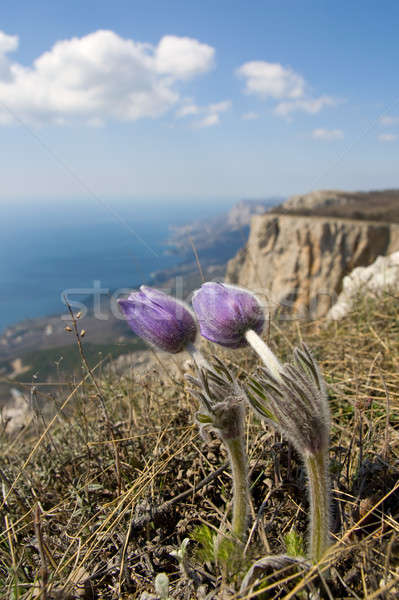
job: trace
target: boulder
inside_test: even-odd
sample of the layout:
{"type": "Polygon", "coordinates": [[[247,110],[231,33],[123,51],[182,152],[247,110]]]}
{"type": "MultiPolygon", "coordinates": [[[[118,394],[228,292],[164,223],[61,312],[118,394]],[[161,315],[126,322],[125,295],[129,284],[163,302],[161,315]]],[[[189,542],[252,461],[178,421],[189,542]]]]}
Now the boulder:
{"type": "Polygon", "coordinates": [[[11,390],[11,397],[8,403],[1,409],[1,416],[2,426],[7,434],[14,434],[29,424],[34,415],[28,398],[18,390],[13,388],[11,390]]]}
{"type": "Polygon", "coordinates": [[[354,300],[361,294],[371,294],[378,297],[384,291],[389,290],[395,293],[399,290],[399,251],[387,256],[379,256],[373,263],[367,267],[357,267],[348,275],[343,279],[342,290],[336,302],[328,312],[327,318],[334,320],[339,320],[345,316],[351,311],[354,300]]]}

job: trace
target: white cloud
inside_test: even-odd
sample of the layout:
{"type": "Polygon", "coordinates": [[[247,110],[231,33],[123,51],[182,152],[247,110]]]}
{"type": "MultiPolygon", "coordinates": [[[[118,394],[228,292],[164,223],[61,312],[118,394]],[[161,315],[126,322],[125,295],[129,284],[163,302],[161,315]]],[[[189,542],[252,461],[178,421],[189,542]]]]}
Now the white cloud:
{"type": "Polygon", "coordinates": [[[203,128],[213,126],[219,124],[220,120],[219,114],[215,113],[206,116],[202,119],[196,122],[195,122],[194,126],[198,128],[203,128]]]}
{"type": "Polygon", "coordinates": [[[212,113],[220,113],[225,112],[231,108],[232,104],[233,103],[229,100],[225,100],[227,101],[222,101],[218,103],[211,104],[206,108],[212,113]]]}
{"type": "Polygon", "coordinates": [[[259,114],[255,112],[250,112],[243,114],[241,118],[244,120],[255,120],[259,118],[259,114]]]}
{"type": "Polygon", "coordinates": [[[18,36],[11,36],[4,33],[0,30],[0,80],[7,80],[11,77],[10,70],[10,63],[7,54],[14,51],[18,48],[18,36]]]}
{"type": "Polygon", "coordinates": [[[321,97],[312,99],[310,98],[284,102],[279,103],[273,112],[280,116],[288,116],[293,112],[302,111],[311,114],[317,114],[325,107],[330,106],[334,106],[338,104],[338,100],[328,96],[321,96],[321,97]]]}
{"type": "Polygon", "coordinates": [[[231,100],[227,100],[216,103],[210,104],[204,107],[197,106],[197,105],[190,102],[184,105],[176,111],[176,118],[182,118],[190,116],[194,116],[203,115],[201,119],[194,121],[193,126],[196,128],[202,128],[216,125],[220,123],[220,114],[226,112],[231,108],[232,104],[231,100]]]}
{"type": "Polygon", "coordinates": [[[271,99],[278,102],[274,110],[275,114],[285,117],[289,116],[292,112],[301,111],[310,114],[315,114],[321,111],[324,107],[337,105],[338,101],[330,96],[325,95],[317,97],[313,97],[310,93],[306,82],[304,78],[290,67],[285,67],[279,63],[271,63],[264,61],[252,61],[244,64],[236,70],[236,74],[245,80],[245,84],[244,93],[255,95],[263,99],[271,99]]]}
{"type": "Polygon", "coordinates": [[[18,36],[12,36],[8,35],[1,31],[0,32],[0,53],[2,53],[6,54],[17,49],[19,41],[18,36]]]}
{"type": "Polygon", "coordinates": [[[379,141],[384,142],[393,142],[397,140],[398,138],[397,134],[387,133],[386,134],[382,134],[378,136],[379,141]]]}
{"type": "Polygon", "coordinates": [[[394,125],[399,124],[399,117],[393,116],[385,115],[380,117],[379,121],[382,126],[390,126],[394,125]]]}
{"type": "MultiPolygon", "coordinates": [[[[11,108],[18,118],[31,122],[58,124],[76,120],[91,124],[98,124],[110,119],[133,121],[140,118],[160,116],[176,104],[180,97],[175,83],[187,80],[210,70],[214,62],[214,49],[192,38],[171,36],[164,36],[157,46],[123,38],[111,31],[100,30],[80,38],[74,38],[57,42],[51,49],[40,56],[28,67],[8,60],[6,54],[18,47],[18,38],[0,32],[0,101],[11,108]]],[[[12,120],[9,115],[0,112],[0,122],[12,120]]]]}
{"type": "Polygon", "coordinates": [[[188,116],[197,115],[200,111],[201,110],[197,105],[193,104],[186,104],[177,110],[176,115],[179,118],[183,118],[188,116]]]}
{"type": "Polygon", "coordinates": [[[344,137],[343,131],[339,129],[330,130],[319,128],[314,130],[313,129],[312,136],[314,139],[330,141],[341,139],[344,137]]]}
{"type": "Polygon", "coordinates": [[[287,69],[278,63],[271,63],[264,61],[254,61],[243,64],[237,71],[238,76],[245,79],[245,92],[248,94],[255,94],[265,98],[271,97],[275,99],[288,98],[299,98],[304,95],[305,83],[304,79],[289,67],[287,69]]]}
{"type": "Polygon", "coordinates": [[[214,56],[214,49],[206,44],[201,43],[194,39],[186,37],[181,38],[169,35],[162,38],[156,50],[156,68],[159,73],[169,74],[180,79],[186,79],[194,77],[199,74],[207,72],[213,66],[214,56]]]}

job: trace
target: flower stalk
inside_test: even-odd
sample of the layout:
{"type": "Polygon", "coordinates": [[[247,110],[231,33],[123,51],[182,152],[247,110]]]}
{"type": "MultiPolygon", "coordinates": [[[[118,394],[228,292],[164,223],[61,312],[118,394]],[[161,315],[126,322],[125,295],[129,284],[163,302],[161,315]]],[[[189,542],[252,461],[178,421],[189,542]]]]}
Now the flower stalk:
{"type": "Polygon", "coordinates": [[[237,438],[225,439],[224,442],[229,454],[233,478],[233,504],[232,527],[232,533],[238,540],[242,542],[245,536],[248,518],[249,496],[247,473],[247,459],[242,437],[235,437],[237,438]]]}
{"type": "Polygon", "coordinates": [[[252,407],[261,418],[278,430],[292,443],[303,460],[308,476],[310,511],[310,541],[308,555],[312,563],[319,562],[330,545],[330,483],[328,473],[328,464],[330,416],[326,386],[318,366],[307,347],[303,345],[301,349],[295,349],[293,364],[281,366],[277,378],[273,372],[268,362],[268,368],[260,368],[260,375],[249,379],[248,399],[252,407]]]}
{"type": "Polygon", "coordinates": [[[246,339],[250,345],[255,351],[259,356],[265,365],[277,381],[282,382],[282,379],[280,373],[282,369],[282,366],[275,355],[268,346],[255,331],[251,330],[247,330],[245,334],[246,339]]]}
{"type": "Polygon", "coordinates": [[[187,374],[186,379],[195,387],[189,391],[200,401],[200,410],[197,414],[197,420],[200,426],[201,435],[206,438],[207,429],[214,430],[227,449],[232,474],[233,490],[232,533],[235,539],[240,542],[244,542],[247,526],[250,497],[249,493],[247,459],[244,441],[244,392],[233,375],[220,360],[216,359],[214,365],[208,369],[198,369],[198,379],[187,374]]]}
{"type": "Polygon", "coordinates": [[[190,343],[184,348],[190,355],[198,369],[207,369],[211,370],[211,366],[203,355],[201,351],[193,344],[195,343],[190,343]]]}
{"type": "Polygon", "coordinates": [[[305,464],[308,476],[309,484],[310,520],[310,545],[309,554],[312,562],[317,563],[320,561],[330,545],[330,485],[327,467],[328,458],[324,450],[305,459],[305,464]]]}

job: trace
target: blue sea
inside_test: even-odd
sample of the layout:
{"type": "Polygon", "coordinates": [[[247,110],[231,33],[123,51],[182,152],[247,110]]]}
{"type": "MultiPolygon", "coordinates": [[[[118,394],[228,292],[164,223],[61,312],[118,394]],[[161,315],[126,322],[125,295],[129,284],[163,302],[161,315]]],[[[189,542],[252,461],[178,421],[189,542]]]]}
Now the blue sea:
{"type": "Polygon", "coordinates": [[[63,313],[65,309],[60,297],[64,290],[72,288],[91,288],[94,281],[99,281],[102,287],[111,289],[136,287],[149,279],[151,273],[177,265],[183,258],[167,252],[167,242],[170,226],[189,223],[196,219],[212,217],[227,211],[233,204],[234,200],[191,199],[187,200],[149,199],[133,199],[97,201],[93,199],[79,200],[18,200],[0,203],[1,216],[0,227],[0,333],[8,326],[25,319],[63,313]]]}

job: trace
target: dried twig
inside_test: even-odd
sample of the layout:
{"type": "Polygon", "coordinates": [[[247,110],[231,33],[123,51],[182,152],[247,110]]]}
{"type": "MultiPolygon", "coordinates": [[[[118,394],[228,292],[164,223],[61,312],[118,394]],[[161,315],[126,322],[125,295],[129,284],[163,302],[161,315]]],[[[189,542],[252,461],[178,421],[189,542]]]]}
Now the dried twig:
{"type": "Polygon", "coordinates": [[[77,320],[66,297],[64,295],[64,301],[70,314],[72,321],[74,334],[76,338],[81,359],[97,392],[98,397],[102,408],[103,414],[113,446],[114,452],[117,483],[117,496],[120,495],[122,486],[121,481],[121,473],[119,452],[114,433],[114,428],[108,413],[103,395],[99,387],[93,372],[86,358],[77,325],[77,320]]]}
{"type": "Polygon", "coordinates": [[[39,574],[41,583],[41,595],[43,600],[47,600],[48,572],[47,564],[46,555],[44,548],[44,544],[41,523],[41,512],[39,504],[37,504],[34,511],[34,525],[35,533],[37,540],[40,558],[40,563],[41,565],[39,574]]]}

